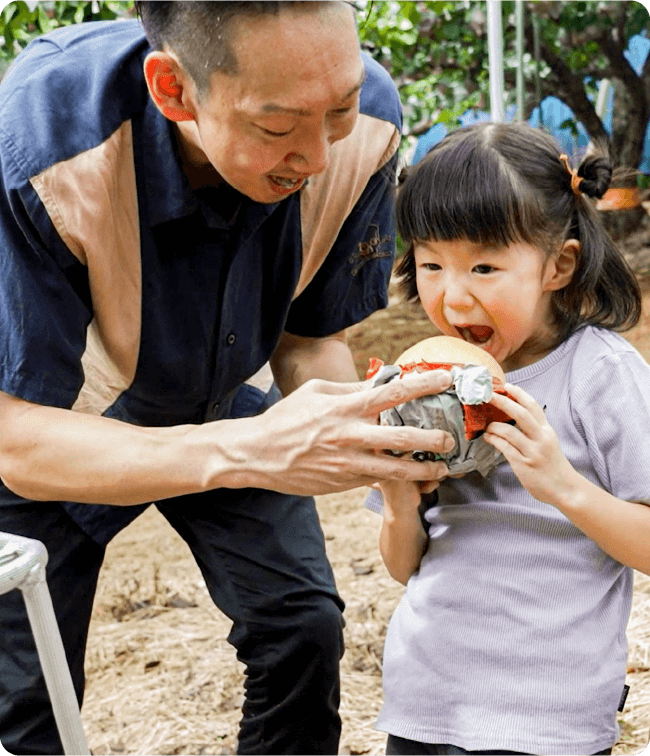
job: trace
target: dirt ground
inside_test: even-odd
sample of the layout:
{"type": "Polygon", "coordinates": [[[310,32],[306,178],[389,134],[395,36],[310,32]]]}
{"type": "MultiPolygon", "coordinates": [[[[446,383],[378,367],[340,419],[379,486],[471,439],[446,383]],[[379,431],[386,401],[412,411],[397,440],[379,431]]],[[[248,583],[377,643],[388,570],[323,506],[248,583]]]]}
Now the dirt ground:
{"type": "MultiPolygon", "coordinates": [[[[90,748],[94,754],[233,754],[242,698],[243,669],[226,640],[230,622],[213,606],[188,548],[153,506],[109,545],[94,608],[87,658],[87,691],[82,713],[90,748]]],[[[340,754],[383,754],[385,735],[372,729],[381,703],[381,664],[383,640],[388,621],[403,589],[388,576],[379,556],[377,545],[380,518],[363,508],[365,489],[317,498],[317,503],[339,589],[346,604],[346,652],[342,667],[342,703],[343,731],[340,754]]],[[[614,754],[639,753],[648,743],[650,705],[650,579],[639,574],[636,585],[634,608],[629,627],[630,649],[628,683],[631,687],[624,713],[620,716],[621,736],[614,754]]],[[[389,361],[412,343],[435,332],[415,307],[394,302],[387,310],[381,311],[353,329],[351,343],[361,375],[371,355],[389,361]]],[[[646,303],[644,320],[628,337],[650,362],[650,281],[643,285],[646,303]]]]}

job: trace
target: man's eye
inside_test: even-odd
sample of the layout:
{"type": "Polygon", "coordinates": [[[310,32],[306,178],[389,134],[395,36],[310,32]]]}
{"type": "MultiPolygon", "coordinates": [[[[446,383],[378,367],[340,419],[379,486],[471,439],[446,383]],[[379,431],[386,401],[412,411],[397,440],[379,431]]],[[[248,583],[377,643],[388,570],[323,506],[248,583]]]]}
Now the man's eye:
{"type": "Polygon", "coordinates": [[[287,131],[279,132],[274,131],[258,126],[259,129],[266,135],[273,137],[282,137],[287,136],[294,130],[292,129],[287,131]]]}

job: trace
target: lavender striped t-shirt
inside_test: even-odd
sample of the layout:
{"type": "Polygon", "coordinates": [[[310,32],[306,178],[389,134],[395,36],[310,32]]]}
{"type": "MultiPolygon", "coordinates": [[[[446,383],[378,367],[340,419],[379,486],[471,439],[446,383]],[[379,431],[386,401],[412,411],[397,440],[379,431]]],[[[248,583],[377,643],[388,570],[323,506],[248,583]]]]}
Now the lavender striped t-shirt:
{"type": "MultiPolygon", "coordinates": [[[[485,480],[475,472],[462,479],[446,481],[440,488],[438,505],[426,514],[430,527],[430,544],[417,573],[413,575],[388,628],[383,673],[386,699],[376,727],[398,736],[428,743],[448,743],[470,750],[502,749],[541,754],[590,754],[613,745],[617,737],[616,714],[625,679],[627,646],[625,632],[632,596],[633,572],[607,555],[554,507],[537,501],[521,485],[506,462],[485,480]]],[[[621,499],[650,504],[650,366],[622,337],[602,329],[586,326],[539,362],[508,374],[507,380],[522,387],[542,405],[569,461],[581,474],[621,499]]]]}

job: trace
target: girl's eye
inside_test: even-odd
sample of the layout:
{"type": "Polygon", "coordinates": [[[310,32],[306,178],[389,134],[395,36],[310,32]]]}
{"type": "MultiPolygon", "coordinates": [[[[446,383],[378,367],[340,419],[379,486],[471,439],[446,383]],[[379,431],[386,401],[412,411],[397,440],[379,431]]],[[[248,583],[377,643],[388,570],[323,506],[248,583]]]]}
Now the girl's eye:
{"type": "Polygon", "coordinates": [[[420,267],[424,268],[425,270],[432,271],[436,271],[441,270],[441,266],[439,264],[435,263],[423,263],[420,267]]]}
{"type": "Polygon", "coordinates": [[[483,275],[488,274],[494,271],[495,269],[494,267],[486,264],[482,264],[474,267],[474,271],[478,273],[483,275]]]}

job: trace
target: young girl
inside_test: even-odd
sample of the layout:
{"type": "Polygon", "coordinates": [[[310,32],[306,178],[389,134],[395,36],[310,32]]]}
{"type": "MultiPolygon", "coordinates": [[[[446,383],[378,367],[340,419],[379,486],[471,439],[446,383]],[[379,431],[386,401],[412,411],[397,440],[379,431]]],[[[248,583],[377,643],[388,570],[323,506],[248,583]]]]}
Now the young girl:
{"type": "Polygon", "coordinates": [[[387,754],[487,753],[570,754],[609,753],[617,738],[616,718],[626,676],[626,628],[632,596],[633,568],[650,574],[650,424],[650,367],[632,346],[615,332],[632,328],[641,314],[641,299],[637,281],[602,227],[591,198],[601,198],[610,183],[611,169],[606,156],[589,156],[574,171],[551,137],[524,125],[482,124],[450,133],[406,178],[397,200],[398,228],[410,247],[399,268],[407,294],[418,299],[441,333],[474,342],[493,355],[507,372],[509,398],[495,394],[492,403],[510,415],[517,424],[491,423],[483,437],[507,459],[486,479],[475,473],[440,483],[435,504],[425,514],[427,533],[420,518],[421,488],[409,483],[381,484],[384,502],[380,548],[390,573],[408,586],[388,628],[384,666],[385,701],[377,727],[388,732],[387,754]]]}

